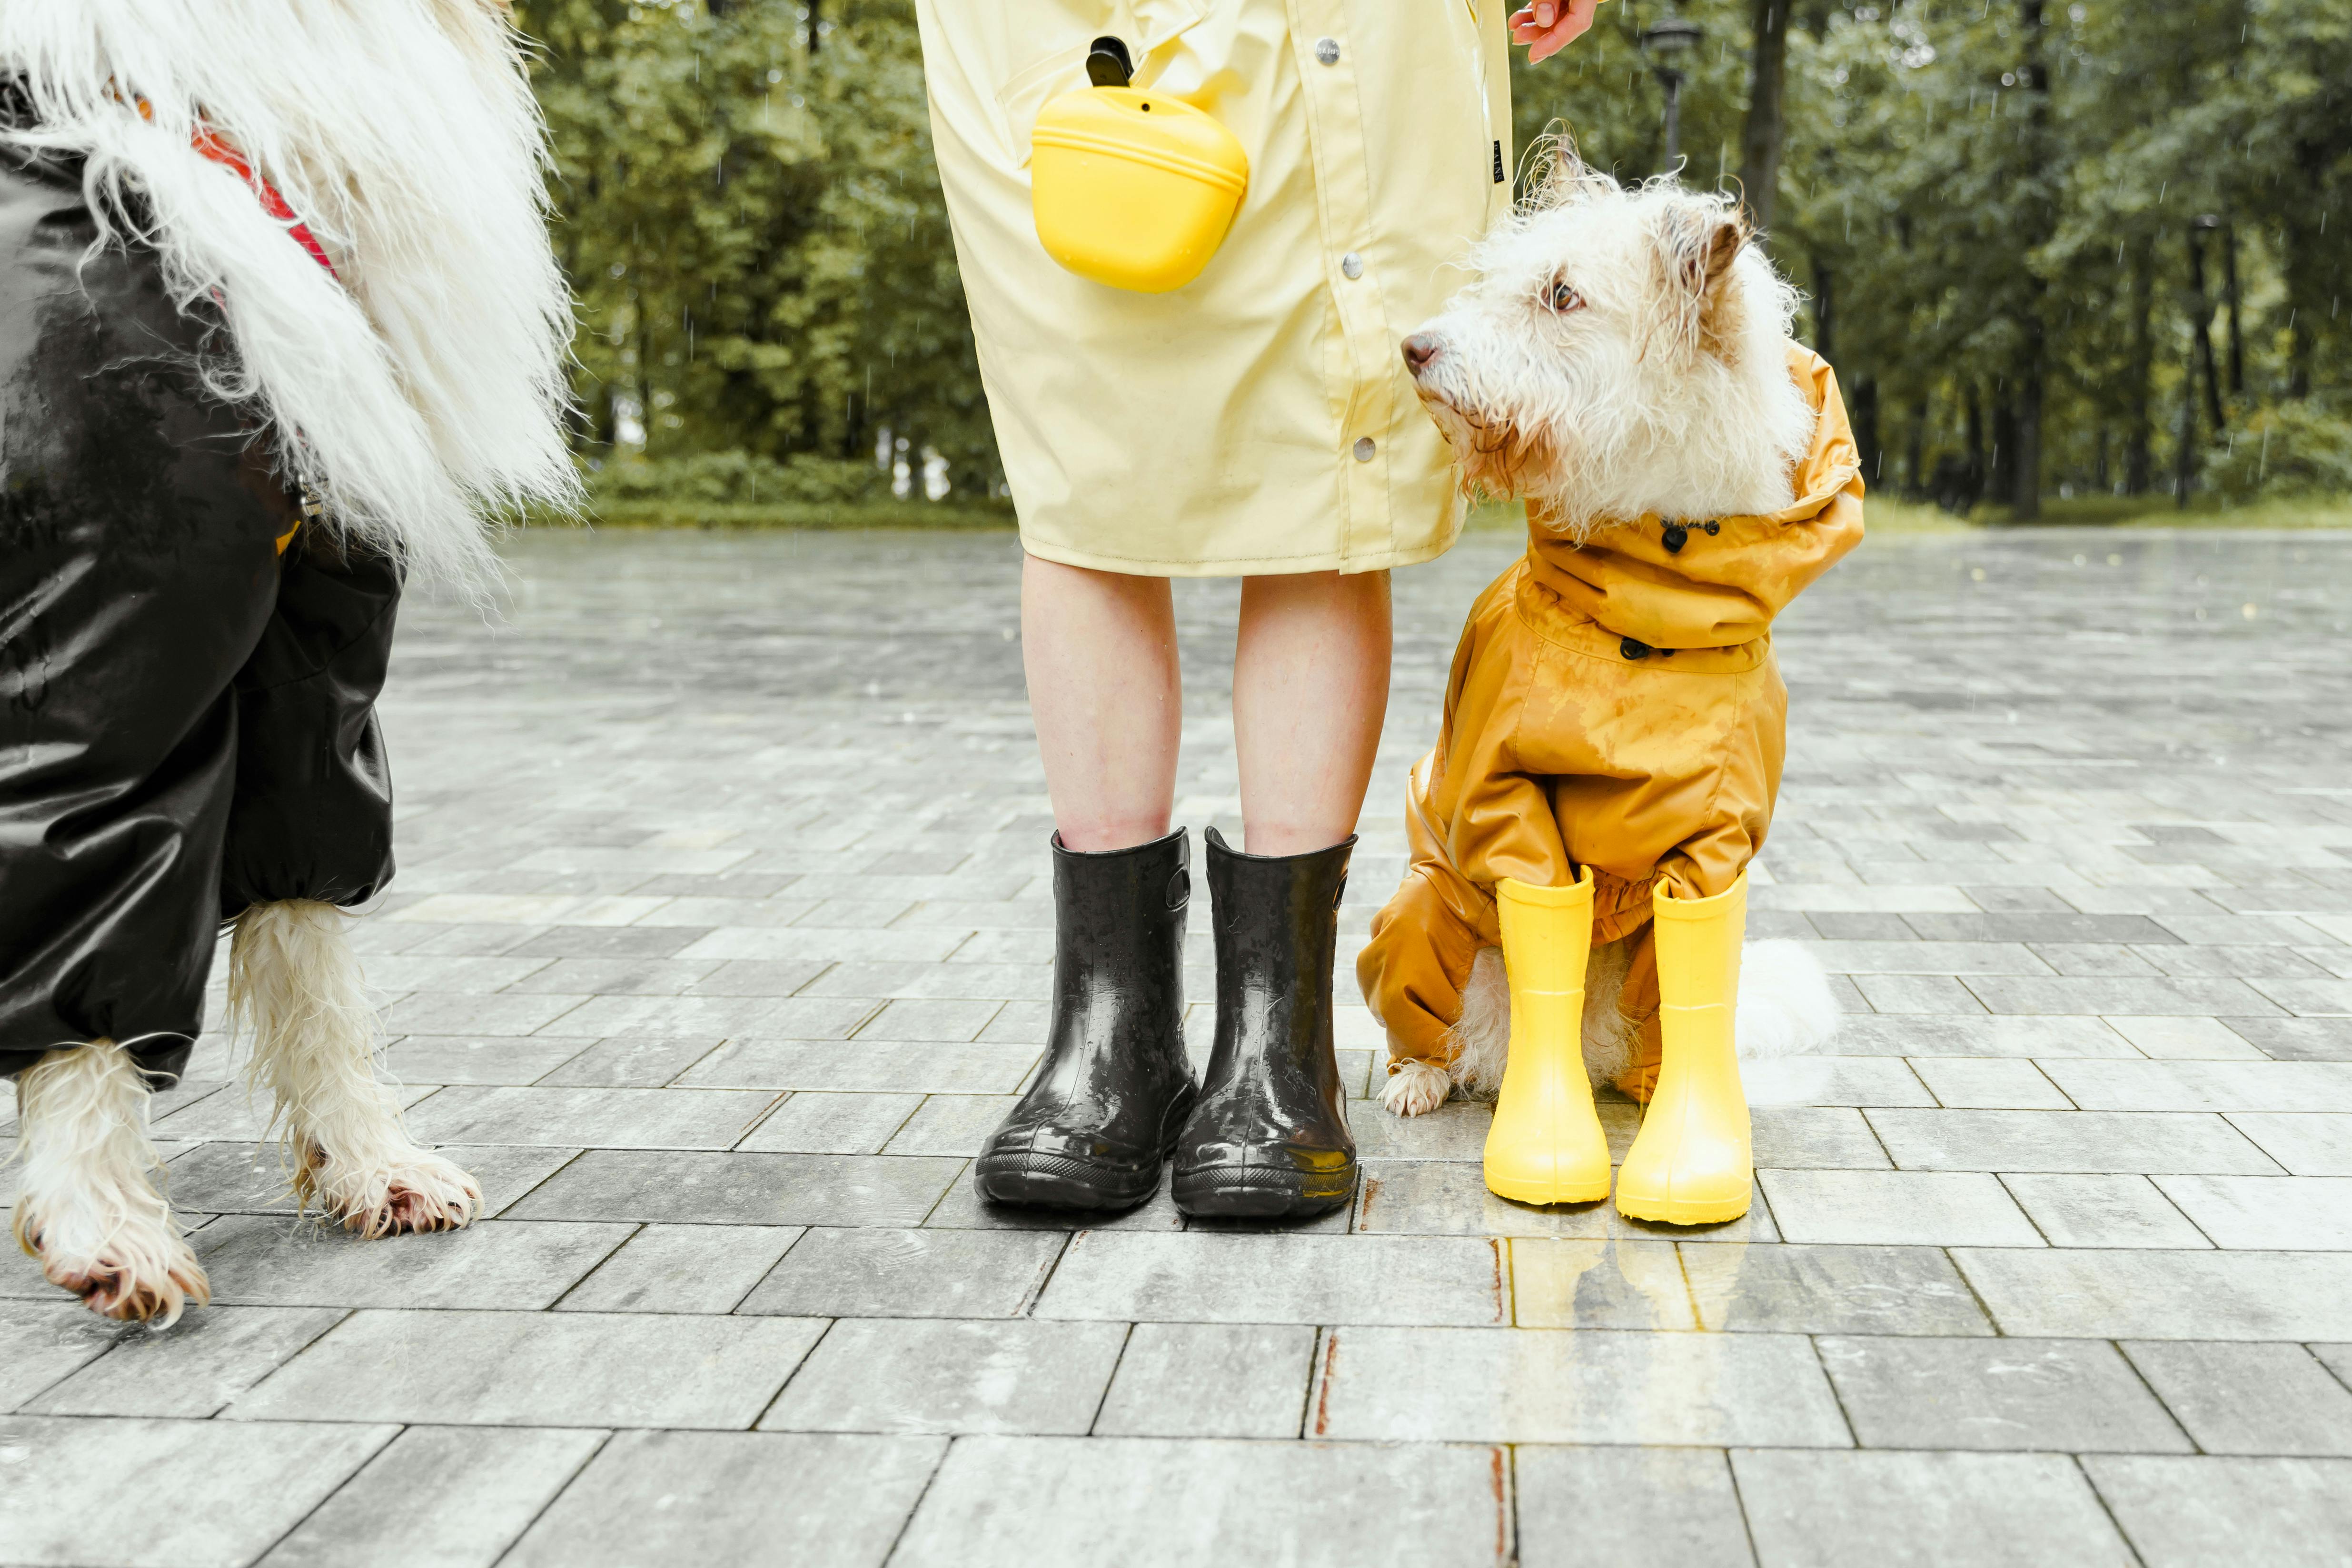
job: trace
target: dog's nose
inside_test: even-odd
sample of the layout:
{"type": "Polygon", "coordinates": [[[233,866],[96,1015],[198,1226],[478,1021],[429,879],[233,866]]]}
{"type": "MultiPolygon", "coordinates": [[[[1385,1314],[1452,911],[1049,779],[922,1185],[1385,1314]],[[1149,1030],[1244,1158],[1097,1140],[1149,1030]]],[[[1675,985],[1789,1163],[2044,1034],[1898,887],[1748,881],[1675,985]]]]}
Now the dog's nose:
{"type": "Polygon", "coordinates": [[[1437,358],[1441,350],[1441,340],[1432,333],[1416,333],[1404,340],[1402,345],[1402,353],[1410,373],[1417,378],[1432,362],[1437,358]]]}

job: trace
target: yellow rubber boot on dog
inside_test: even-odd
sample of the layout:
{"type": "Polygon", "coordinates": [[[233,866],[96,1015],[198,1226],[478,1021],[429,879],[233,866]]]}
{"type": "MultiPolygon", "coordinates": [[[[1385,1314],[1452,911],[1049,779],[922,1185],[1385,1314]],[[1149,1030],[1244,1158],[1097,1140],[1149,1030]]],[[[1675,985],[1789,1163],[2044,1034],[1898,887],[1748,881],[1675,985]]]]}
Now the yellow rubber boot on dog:
{"type": "Polygon", "coordinates": [[[1593,882],[1589,868],[1572,888],[1542,888],[1506,879],[1496,888],[1503,953],[1511,997],[1508,1056],[1484,1155],[1487,1188],[1507,1199],[1539,1205],[1598,1202],[1609,1194],[1611,1162],[1607,1142],[1595,1109],[1582,1053],[1581,1036],[1585,975],[1592,932],[1593,882]]]}
{"type": "Polygon", "coordinates": [[[1658,1078],[1637,1136],[1617,1176],[1616,1207],[1629,1217],[1682,1225],[1721,1223],[1740,1217],[1749,1208],[1753,1182],[1750,1121],[1738,1066],[1735,1026],[1748,882],[1745,872],[1727,892],[1705,900],[1674,900],[1661,887],[1654,896],[1654,935],[1661,1000],[1662,1059],[1658,1078]]]}

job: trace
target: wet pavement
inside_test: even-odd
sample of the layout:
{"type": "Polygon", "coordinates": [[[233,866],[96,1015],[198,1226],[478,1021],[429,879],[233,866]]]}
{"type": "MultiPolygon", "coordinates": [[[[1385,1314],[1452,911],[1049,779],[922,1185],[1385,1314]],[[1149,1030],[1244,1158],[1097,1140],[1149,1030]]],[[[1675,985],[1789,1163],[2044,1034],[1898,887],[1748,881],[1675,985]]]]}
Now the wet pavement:
{"type": "MultiPolygon", "coordinates": [[[[362,1244],[293,1218],[225,1044],[210,1038],[155,1123],[216,1300],[163,1335],[100,1324],[13,1258],[1,1275],[0,1563],[207,1564],[1443,1564],[2342,1563],[2352,1538],[2352,536],[2055,531],[1875,538],[1782,619],[1791,754],[1750,931],[1813,943],[1848,1014],[1830,1053],[1752,1071],[1760,1201],[1738,1225],[1693,1233],[1494,1200],[1478,1179],[1485,1109],[1459,1102],[1410,1123],[1352,1101],[1367,1175],[1350,1209],[1304,1227],[1186,1226],[1165,1199],[1090,1229],[982,1205],[969,1162],[1036,1060],[1050,984],[1045,800],[1022,695],[1009,535],[538,535],[518,542],[504,625],[431,604],[409,611],[385,707],[402,804],[402,876],[361,931],[412,1127],[481,1175],[492,1216],[460,1236],[362,1244]]],[[[1396,701],[1344,914],[1343,966],[1402,868],[1403,770],[1432,738],[1453,638],[1471,598],[1517,547],[1489,533],[1399,579],[1396,701]]],[[[1181,820],[1238,828],[1225,698],[1233,585],[1180,584],[1189,691],[1181,820]]],[[[1356,1094],[1377,1087],[1380,1029],[1350,1005],[1339,1037],[1356,1094]]],[[[1210,995],[1206,921],[1194,918],[1187,993],[1210,995]]],[[[1603,1114],[1621,1152],[1637,1112],[1612,1100],[1603,1114]]]]}

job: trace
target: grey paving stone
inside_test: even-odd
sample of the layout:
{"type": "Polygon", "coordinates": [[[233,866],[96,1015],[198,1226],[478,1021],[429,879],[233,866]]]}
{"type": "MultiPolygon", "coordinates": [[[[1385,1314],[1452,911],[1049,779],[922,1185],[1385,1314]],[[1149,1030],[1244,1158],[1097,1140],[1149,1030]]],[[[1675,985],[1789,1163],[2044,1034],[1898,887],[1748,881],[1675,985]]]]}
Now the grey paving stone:
{"type": "Polygon", "coordinates": [[[537,1521],[504,1562],[512,1568],[630,1568],[651,1563],[771,1562],[785,1551],[795,1568],[879,1568],[940,1459],[945,1440],[925,1436],[635,1431],[616,1434],[537,1521]]]}
{"type": "Polygon", "coordinates": [[[1685,1244],[1681,1249],[1684,1269],[1701,1328],[1709,1330],[1822,1333],[1990,1335],[1993,1330],[1946,1253],[1932,1247],[1784,1245],[1761,1247],[1685,1244]]]}
{"type": "Polygon", "coordinates": [[[1767,1208],[1759,1202],[1743,1219],[1695,1232],[1673,1231],[1626,1220],[1608,1204],[1538,1206],[1502,1200],[1486,1188],[1482,1165],[1460,1161],[1365,1161],[1353,1229],[1361,1234],[1587,1237],[1695,1235],[1710,1239],[1768,1240],[1775,1238],[1767,1208]]]}
{"type": "MultiPolygon", "coordinates": [[[[170,1160],[167,1193],[176,1208],[201,1213],[292,1213],[294,1208],[286,1155],[279,1144],[223,1142],[198,1144],[170,1160]]],[[[500,1146],[442,1145],[439,1151],[475,1176],[484,1192],[484,1213],[492,1216],[560,1166],[576,1151],[500,1146]]]]}
{"type": "Polygon", "coordinates": [[[2084,1110],[2352,1112],[2352,1062],[2047,1061],[2043,1068],[2084,1110]]]}
{"type": "Polygon", "coordinates": [[[1742,1063],[1742,1083],[1751,1106],[1934,1106],[1936,1100],[1905,1061],[1877,1057],[1799,1056],[1742,1063]]]}
{"type": "Polygon", "coordinates": [[[526,1085],[557,1068],[596,1042],[593,1037],[575,1036],[501,1037],[409,1035],[390,1045],[383,1058],[383,1070],[395,1080],[411,1083],[526,1085]]]}
{"type": "Polygon", "coordinates": [[[825,1328],[820,1321],[624,1314],[362,1310],[229,1406],[225,1417],[239,1421],[311,1417],[331,1409],[341,1420],[482,1426],[611,1426],[748,1428],[825,1328]]]}
{"type": "Polygon", "coordinates": [[[572,1058],[536,1081],[542,1087],[656,1088],[667,1084],[723,1043],[718,1037],[675,1037],[650,1035],[605,1038],[572,1058]]]}
{"type": "Polygon", "coordinates": [[[1839,1051],[1851,1055],[1876,1055],[1923,1058],[2104,1058],[2138,1059],[2141,1054],[2104,1019],[2095,1017],[1955,1016],[1911,1016],[1897,1017],[1849,1016],[1842,1020],[1835,1040],[1839,1051]]]}
{"type": "MultiPolygon", "coordinates": [[[[792,1094],[736,1146],[741,1149],[795,1152],[871,1153],[880,1151],[925,1100],[918,1094],[842,1093],[804,1091],[792,1094]]],[[[897,1152],[946,1153],[940,1150],[893,1150],[897,1152]]]]}
{"type": "Polygon", "coordinates": [[[1801,1336],[1360,1327],[1329,1330],[1308,1436],[1391,1442],[1473,1441],[1691,1445],[1847,1446],[1853,1441],[1810,1342],[1801,1336]]]}
{"type": "Polygon", "coordinates": [[[2291,1174],[2312,1176],[2352,1176],[2352,1114],[2336,1113],[2300,1114],[2248,1112],[2231,1115],[2229,1120],[2291,1174]]]}
{"type": "Polygon", "coordinates": [[[814,1026],[817,1032],[806,1037],[845,1037],[874,1008],[872,1002],[813,1001],[796,996],[804,986],[833,966],[826,963],[805,961],[724,961],[711,966],[687,988],[687,994],[722,996],[761,996],[793,999],[790,1005],[781,1005],[769,1016],[766,1027],[774,1032],[799,1036],[814,1026]]]}
{"type": "Polygon", "coordinates": [[[1922,1058],[1911,1060],[1913,1069],[1944,1107],[1951,1109],[2000,1109],[2072,1110],[2072,1103],[2031,1061],[2009,1058],[1922,1058]]]}
{"type": "MultiPolygon", "coordinates": [[[[387,1009],[385,1026],[394,1034],[499,1036],[524,1037],[537,1033],[592,999],[588,994],[508,994],[489,995],[439,992],[417,992],[405,996],[387,1009]]],[[[572,1034],[594,1031],[549,1029],[549,1033],[572,1034]]]]}
{"type": "Polygon", "coordinates": [[[744,1312],[819,1317],[1000,1318],[1017,1315],[1031,1302],[1064,1248],[1065,1237],[1055,1232],[824,1227],[807,1231],[737,1310],[744,1312]]]}
{"type": "MultiPolygon", "coordinates": [[[[117,1331],[112,1349],[20,1406],[26,1413],[68,1415],[202,1417],[211,1415],[340,1321],[345,1314],[341,1307],[290,1309],[219,1305],[190,1311],[168,1331],[117,1331]]],[[[0,1304],[0,1325],[26,1310],[0,1304]]],[[[12,1347],[7,1361],[11,1372],[22,1375],[12,1347]]]]}
{"type": "Polygon", "coordinates": [[[835,1324],[759,1424],[763,1430],[970,1433],[1003,1435],[1083,1435],[1091,1427],[1128,1334],[1125,1323],[1053,1322],[1024,1319],[998,1321],[843,1319],[835,1324]]]}
{"type": "Polygon", "coordinates": [[[738,1088],[877,1093],[1009,1093],[1017,1088],[1040,1054],[1039,1047],[915,1042],[856,1041],[835,1045],[814,1045],[804,1040],[738,1040],[702,1061],[680,1080],[681,1085],[701,1089],[738,1088]]]}
{"type": "Polygon", "coordinates": [[[2269,1057],[2284,1061],[2352,1063],[2352,1020],[2333,1017],[2231,1018],[2228,1026],[2269,1057]]]}
{"type": "Polygon", "coordinates": [[[1165,1181],[1155,1196],[1133,1209],[1115,1214],[1065,1211],[997,1204],[982,1199],[975,1190],[972,1169],[969,1163],[922,1223],[925,1228],[1045,1230],[1181,1230],[1186,1221],[1176,1208],[1165,1181]]]}
{"type": "Polygon", "coordinates": [[[1134,1325],[1094,1426],[1096,1435],[1122,1436],[1287,1438],[1297,1436],[1302,1426],[1318,1334],[1306,1325],[1144,1323],[1134,1325]]]}
{"type": "Polygon", "coordinates": [[[2191,1452],[2189,1441],[2115,1346],[2103,1341],[2042,1339],[1823,1337],[1817,1347],[1857,1439],[1865,1447],[2137,1452],[2191,1452]]]}
{"type": "Polygon", "coordinates": [[[959,1172],[962,1162],[943,1159],[764,1153],[714,1153],[591,1150],[581,1155],[508,1212],[513,1219],[585,1219],[688,1224],[806,1225],[909,1225],[922,1222],[959,1172]]]}
{"type": "Polygon", "coordinates": [[[1696,1310],[1675,1243],[1664,1240],[1521,1237],[1509,1242],[1514,1322],[1523,1328],[1696,1329],[1696,1310]]]}
{"type": "Polygon", "coordinates": [[[562,1311],[730,1312],[803,1233],[799,1227],[730,1225],[658,1225],[644,1226],[556,1303],[562,1311]]]}
{"type": "Polygon", "coordinates": [[[2352,1177],[2246,1177],[2166,1175],[2155,1179],[2167,1196],[2220,1247],[2307,1251],[2352,1249],[2352,1177]]]}
{"type": "Polygon", "coordinates": [[[2279,1016],[2287,1011],[2246,983],[2233,980],[2072,977],[2047,979],[2025,977],[1972,976],[1968,987],[1992,1013],[2039,1016],[2063,1014],[2181,1016],[2189,1015],[2279,1016]]]}
{"type": "Polygon", "coordinates": [[[2208,1453],[2321,1457],[2352,1457],[2352,1394],[2301,1345],[2151,1341],[2128,1342],[2122,1348],[2200,1449],[2208,1453]]]}
{"type": "Polygon", "coordinates": [[[1016,1096],[934,1095],[927,1098],[885,1147],[891,1153],[977,1156],[987,1140],[1017,1102],[1016,1096]]]}
{"type": "Polygon", "coordinates": [[[1988,942],[1935,942],[1920,940],[1896,941],[1830,941],[1807,943],[1807,948],[1828,973],[1861,976],[1882,975],[1953,976],[1976,973],[2048,974],[2051,967],[2021,943],[1988,942]]]}
{"type": "Polygon", "coordinates": [[[479,1222],[460,1232],[367,1239],[320,1221],[264,1215],[227,1215],[205,1227],[191,1239],[210,1279],[215,1300],[225,1304],[414,1307],[481,1306],[524,1311],[543,1309],[625,1239],[628,1227],[615,1225],[521,1225],[498,1220],[479,1222]]]}
{"type": "Polygon", "coordinates": [[[1897,1165],[1906,1170],[1945,1170],[2111,1173],[2170,1172],[2275,1174],[2276,1164],[2220,1116],[2208,1114],[1971,1110],[1914,1110],[1888,1109],[1867,1111],[1872,1127],[1897,1165]]]}
{"type": "Polygon", "coordinates": [[[1760,1166],[1884,1169],[1890,1164],[1886,1152],[1859,1110],[1846,1107],[1753,1106],[1751,1110],[1751,1136],[1754,1162],[1760,1166]]]}
{"type": "Polygon", "coordinates": [[[597,1451],[606,1434],[595,1430],[412,1426],[403,1432],[262,1559],[262,1568],[490,1568],[544,1506],[597,1451]]]}
{"type": "Polygon", "coordinates": [[[948,1454],[892,1559],[893,1568],[1031,1568],[1097,1563],[1158,1568],[1210,1563],[1278,1563],[1301,1568],[1352,1568],[1366,1562],[1391,1561],[1438,1568],[1487,1568],[1509,1537],[1508,1501],[1497,1480],[1504,1456],[1488,1447],[1441,1447],[1414,1450],[1351,1444],[1269,1444],[1227,1440],[961,1438],[948,1454]],[[1068,1507],[1071,1498],[1116,1498],[1116,1507],[1068,1507]]]}
{"type": "Polygon", "coordinates": [[[2004,1334],[2023,1336],[2137,1339],[2352,1341],[2352,1256],[2332,1253],[2240,1253],[2192,1251],[1972,1248],[1954,1251],[1953,1258],[2004,1334]]]}
{"type": "Polygon", "coordinates": [[[2279,1568],[2319,1568],[2352,1558],[2352,1460],[2299,1458],[2167,1458],[2116,1456],[2086,1458],[2084,1468],[2148,1568],[2185,1568],[2253,1563],[2279,1568]]]}
{"type": "Polygon", "coordinates": [[[1944,1246],[2039,1246],[2042,1238],[1992,1174],[1957,1172],[1766,1170],[1758,1173],[1780,1235],[1791,1242],[1944,1246]]]}
{"type": "Polygon", "coordinates": [[[457,1086],[442,1090],[410,1114],[409,1123],[416,1137],[434,1142],[655,1149],[724,1149],[734,1143],[773,1100],[774,1095],[754,1091],[641,1089],[509,1088],[457,1086]]]}
{"type": "MultiPolygon", "coordinates": [[[[0,1409],[18,1409],[89,1363],[106,1355],[118,1342],[122,1331],[102,1321],[78,1302],[40,1280],[50,1299],[33,1301],[0,1301],[0,1409]]],[[[37,1268],[26,1269],[38,1281],[37,1268]]]]}
{"type": "Polygon", "coordinates": [[[673,997],[684,994],[719,966],[716,963],[646,957],[551,959],[511,987],[519,993],[552,992],[609,996],[673,997]]]}
{"type": "Polygon", "coordinates": [[[1470,1237],[1207,1235],[1092,1230],[1076,1236],[1034,1309],[1038,1317],[1139,1321],[1336,1323],[1496,1323],[1508,1321],[1501,1244],[1470,1237]]]}
{"type": "Polygon", "coordinates": [[[1603,1563],[1624,1568],[1739,1568],[1754,1562],[1740,1503],[1724,1452],[1709,1448],[1583,1448],[1526,1445],[1515,1449],[1514,1472],[1521,1568],[1575,1568],[1603,1563]]]}
{"type": "Polygon", "coordinates": [[[2063,1455],[1737,1450],[1730,1457],[1759,1561],[1769,1568],[1950,1568],[1956,1564],[2048,1563],[2122,1568],[2135,1560],[2074,1461],[2063,1455]]]}
{"type": "Polygon", "coordinates": [[[2218,1018],[2207,1016],[2172,1017],[2159,1016],[2114,1017],[2106,1022],[2147,1057],[2161,1059],[2216,1059],[2264,1060],[2263,1053],[2218,1018]]]}
{"type": "Polygon", "coordinates": [[[1910,1015],[1962,1016],[1988,1010],[1955,975],[1899,973],[1867,973],[1853,976],[1853,982],[1873,1012],[1883,1015],[1910,1015]]]}
{"type": "Polygon", "coordinates": [[[0,1462],[8,1483],[0,1487],[0,1540],[12,1564],[77,1565],[98,1560],[129,1568],[243,1568],[396,1435],[394,1426],[311,1422],[224,1424],[162,1419],[93,1421],[55,1417],[0,1417],[0,1462]]]}
{"type": "Polygon", "coordinates": [[[2209,1248],[2214,1244],[2148,1178],[2140,1175],[2056,1174],[2011,1174],[2003,1175],[2003,1184],[2053,1247],[2141,1248],[2171,1247],[2209,1248]]]}
{"type": "Polygon", "coordinates": [[[1922,938],[1931,942],[2041,943],[2089,942],[2172,942],[2181,940],[2156,920],[2135,914],[2090,914],[2065,912],[1953,913],[1906,910],[1905,920],[1922,938]]]}

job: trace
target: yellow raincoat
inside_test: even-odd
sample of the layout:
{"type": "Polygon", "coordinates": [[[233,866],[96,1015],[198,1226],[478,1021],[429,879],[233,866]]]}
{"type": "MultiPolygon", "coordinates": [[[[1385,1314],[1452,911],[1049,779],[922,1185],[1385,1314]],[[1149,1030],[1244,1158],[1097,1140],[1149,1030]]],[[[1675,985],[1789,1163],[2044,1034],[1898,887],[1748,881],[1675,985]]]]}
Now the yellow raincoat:
{"type": "Polygon", "coordinates": [[[1504,17],[1511,0],[1427,0],[1409,5],[1328,0],[917,0],[935,146],[998,444],[1029,553],[1067,564],[1152,576],[1380,570],[1435,557],[1455,540],[1462,510],[1444,440],[1420,408],[1396,346],[1466,280],[1457,264],[1509,202],[1513,156],[1504,17]],[[1250,163],[1248,191],[1223,245],[1196,280],[1166,295],[1128,292],[1063,271],[1038,241],[1030,207],[1031,131],[1048,99],[1086,87],[1089,41],[1119,36],[1135,58],[1135,85],[1197,102],[1239,138],[1250,163]]]}
{"type": "Polygon", "coordinates": [[[1601,528],[1580,545],[1548,529],[1531,508],[1529,550],[1476,601],[1455,652],[1437,746],[1414,767],[1407,794],[1411,865],[1400,889],[1376,918],[1358,967],[1364,995],[1390,1036],[1392,1071],[1408,1058],[1443,1064],[1475,953],[1500,942],[1493,889],[1505,877],[1543,887],[1568,885],[1585,866],[1595,873],[1595,942],[1633,941],[1619,1007],[1636,1030],[1633,1060],[1617,1086],[1646,1100],[1659,1061],[1656,969],[1648,928],[1655,883],[1685,899],[1727,892],[1760,847],[1769,825],[1783,759],[1786,694],[1769,645],[1772,616],[1861,541],[1864,489],[1857,455],[1830,365],[1792,342],[1790,370],[1820,414],[1812,447],[1796,474],[1796,504],[1774,515],[1689,521],[1673,529],[1654,515],[1601,528]]]}

